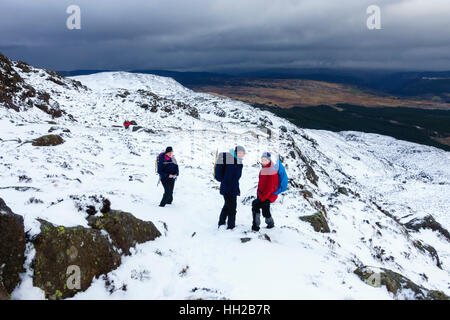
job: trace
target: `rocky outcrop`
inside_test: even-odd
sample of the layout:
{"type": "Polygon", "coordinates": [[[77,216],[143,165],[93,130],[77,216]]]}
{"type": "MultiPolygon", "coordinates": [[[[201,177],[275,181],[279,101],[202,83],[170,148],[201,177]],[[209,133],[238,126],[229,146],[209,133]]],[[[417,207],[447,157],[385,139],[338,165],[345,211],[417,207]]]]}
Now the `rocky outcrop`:
{"type": "Polygon", "coordinates": [[[65,142],[63,138],[62,137],[58,135],[51,134],[49,135],[45,135],[41,137],[34,139],[32,143],[33,146],[54,146],[59,145],[65,142]]]}
{"type": "Polygon", "coordinates": [[[308,216],[304,216],[300,217],[300,220],[310,223],[313,227],[316,232],[329,233],[330,229],[326,220],[322,212],[318,211],[316,214],[308,216]]]}
{"type": "Polygon", "coordinates": [[[448,230],[447,230],[430,215],[427,216],[423,218],[417,218],[410,221],[404,225],[407,229],[415,231],[419,231],[421,229],[428,229],[439,232],[442,235],[449,241],[450,241],[450,234],[448,230]]]}
{"type": "Polygon", "coordinates": [[[84,291],[90,286],[93,279],[109,272],[117,268],[121,262],[121,255],[116,251],[106,235],[103,235],[101,231],[80,226],[67,228],[60,226],[56,226],[44,220],[38,220],[41,224],[41,232],[32,241],[34,245],[36,252],[32,265],[34,270],[33,285],[42,289],[45,293],[46,298],[53,299],[61,299],[71,297],[80,291],[84,291]]]}
{"type": "Polygon", "coordinates": [[[397,298],[406,299],[429,300],[449,300],[449,297],[440,291],[430,290],[416,284],[400,274],[385,268],[376,268],[365,266],[357,268],[354,272],[361,280],[372,286],[379,287],[383,286],[397,298]]]}
{"type": "Polygon", "coordinates": [[[0,292],[2,287],[7,294],[10,294],[20,282],[20,274],[24,272],[26,237],[24,230],[24,226],[23,217],[13,213],[11,209],[5,204],[4,200],[0,198],[0,273],[1,271],[0,278],[4,279],[0,283],[0,292]]]}
{"type": "Polygon", "coordinates": [[[99,230],[103,230],[107,231],[114,245],[122,250],[126,255],[130,255],[130,248],[139,243],[142,243],[153,240],[162,235],[152,222],[138,219],[129,213],[117,210],[111,210],[111,211],[104,213],[100,217],[96,216],[91,216],[88,218],[88,222],[91,227],[99,230]]]}
{"type": "Polygon", "coordinates": [[[3,300],[9,300],[10,296],[7,292],[6,289],[3,284],[3,280],[1,274],[2,270],[2,266],[0,264],[0,301],[3,300]]]}
{"type": "Polygon", "coordinates": [[[413,244],[416,248],[423,252],[427,252],[435,261],[438,268],[442,269],[442,265],[437,252],[435,248],[430,245],[422,243],[421,241],[414,241],[413,244]]]}

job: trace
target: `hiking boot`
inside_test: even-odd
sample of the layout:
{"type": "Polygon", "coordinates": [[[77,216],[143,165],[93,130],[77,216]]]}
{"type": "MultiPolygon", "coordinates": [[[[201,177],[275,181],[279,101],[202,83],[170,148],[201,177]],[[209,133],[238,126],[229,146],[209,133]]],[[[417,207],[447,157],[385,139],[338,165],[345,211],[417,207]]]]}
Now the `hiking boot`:
{"type": "Polygon", "coordinates": [[[258,232],[260,229],[259,227],[253,226],[252,227],[252,231],[258,232]]]}
{"type": "Polygon", "coordinates": [[[270,229],[274,227],[274,221],[272,217],[268,218],[266,218],[265,221],[267,225],[267,229],[270,229]]]}

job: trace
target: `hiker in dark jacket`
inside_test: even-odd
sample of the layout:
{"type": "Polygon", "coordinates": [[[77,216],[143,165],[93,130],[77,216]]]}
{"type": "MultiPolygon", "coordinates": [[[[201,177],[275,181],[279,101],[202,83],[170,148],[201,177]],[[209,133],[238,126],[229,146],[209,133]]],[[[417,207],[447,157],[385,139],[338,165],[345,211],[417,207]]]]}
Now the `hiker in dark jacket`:
{"type": "Polygon", "coordinates": [[[222,154],[224,159],[218,159],[215,170],[217,172],[216,179],[221,182],[220,187],[220,193],[224,198],[224,205],[220,214],[218,225],[221,226],[227,224],[227,229],[233,229],[235,225],[237,202],[237,198],[240,194],[239,183],[239,179],[241,178],[243,166],[242,161],[245,155],[245,149],[238,145],[234,150],[230,150],[230,152],[222,154]]]}
{"type": "Polygon", "coordinates": [[[274,228],[274,221],[270,212],[270,204],[277,200],[278,195],[274,194],[278,189],[279,185],[279,180],[278,171],[274,168],[274,164],[271,159],[271,154],[267,152],[262,154],[261,160],[262,168],[259,174],[259,181],[257,191],[257,198],[252,203],[252,210],[253,218],[252,231],[259,231],[260,227],[260,214],[261,210],[268,228],[274,228]]]}
{"type": "Polygon", "coordinates": [[[160,177],[160,180],[164,188],[164,193],[163,197],[159,206],[163,207],[167,204],[172,204],[173,198],[173,192],[175,181],[179,173],[179,169],[173,154],[173,147],[166,147],[165,153],[161,153],[158,157],[158,169],[157,171],[160,177]]]}

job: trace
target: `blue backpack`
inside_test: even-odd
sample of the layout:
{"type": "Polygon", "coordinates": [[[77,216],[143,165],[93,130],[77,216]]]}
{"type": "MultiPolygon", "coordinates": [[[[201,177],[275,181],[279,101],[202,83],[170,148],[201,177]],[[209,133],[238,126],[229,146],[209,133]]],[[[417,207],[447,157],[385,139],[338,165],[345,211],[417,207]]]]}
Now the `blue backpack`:
{"type": "Polygon", "coordinates": [[[278,195],[286,191],[288,187],[288,177],[285,169],[279,158],[275,166],[278,170],[279,182],[279,186],[277,190],[277,191],[273,194],[278,195]]]}

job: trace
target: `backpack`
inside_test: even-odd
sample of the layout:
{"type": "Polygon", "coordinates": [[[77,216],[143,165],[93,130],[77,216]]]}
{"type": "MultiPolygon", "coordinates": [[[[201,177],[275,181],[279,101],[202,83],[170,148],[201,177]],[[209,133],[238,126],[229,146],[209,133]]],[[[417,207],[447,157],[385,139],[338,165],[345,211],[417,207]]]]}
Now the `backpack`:
{"type": "Polygon", "coordinates": [[[278,159],[278,163],[274,166],[277,167],[278,167],[279,185],[278,189],[277,190],[274,194],[277,195],[286,191],[288,187],[288,177],[285,169],[280,159],[278,159]]]}
{"type": "Polygon", "coordinates": [[[214,177],[217,181],[222,182],[225,174],[226,165],[225,167],[226,161],[226,153],[224,152],[222,152],[218,154],[216,150],[216,157],[214,167],[214,177]],[[220,158],[222,159],[221,163],[217,163],[220,158]]]}
{"type": "Polygon", "coordinates": [[[163,157],[165,153],[163,153],[165,152],[161,153],[156,157],[155,166],[155,173],[158,174],[159,174],[158,169],[160,161],[164,160],[163,159],[163,157]]]}

